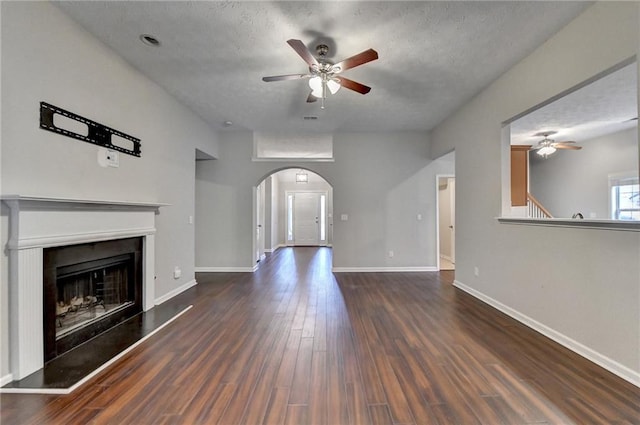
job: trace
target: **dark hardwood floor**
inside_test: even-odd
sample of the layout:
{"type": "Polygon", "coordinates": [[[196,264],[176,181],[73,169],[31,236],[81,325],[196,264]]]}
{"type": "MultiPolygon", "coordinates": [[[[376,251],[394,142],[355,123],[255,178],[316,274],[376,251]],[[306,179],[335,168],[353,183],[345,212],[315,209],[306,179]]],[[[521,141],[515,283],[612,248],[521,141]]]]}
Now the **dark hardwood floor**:
{"type": "Polygon", "coordinates": [[[268,257],[255,274],[197,274],[198,285],[168,302],[179,304],[194,304],[193,308],[76,391],[67,396],[2,394],[0,402],[2,424],[308,424],[640,424],[640,390],[451,286],[454,273],[331,273],[330,249],[285,248],[268,257]]]}

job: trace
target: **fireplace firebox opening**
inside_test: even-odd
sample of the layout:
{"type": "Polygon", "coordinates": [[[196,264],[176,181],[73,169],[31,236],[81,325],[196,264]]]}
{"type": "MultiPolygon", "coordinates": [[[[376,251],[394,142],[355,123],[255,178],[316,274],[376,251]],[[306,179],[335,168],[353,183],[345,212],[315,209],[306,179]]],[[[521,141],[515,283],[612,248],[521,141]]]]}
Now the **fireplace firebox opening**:
{"type": "Polygon", "coordinates": [[[56,357],[142,311],[142,238],[124,239],[50,248],[44,249],[44,328],[45,362],[56,357]]]}

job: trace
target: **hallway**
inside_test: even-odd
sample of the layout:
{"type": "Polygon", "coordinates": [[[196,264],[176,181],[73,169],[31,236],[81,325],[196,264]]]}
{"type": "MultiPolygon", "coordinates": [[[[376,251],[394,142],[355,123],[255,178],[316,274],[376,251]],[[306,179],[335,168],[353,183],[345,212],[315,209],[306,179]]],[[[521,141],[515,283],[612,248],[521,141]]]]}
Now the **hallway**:
{"type": "Polygon", "coordinates": [[[193,304],[193,308],[87,384],[67,396],[2,394],[0,419],[3,425],[28,423],[49,424],[314,424],[589,424],[640,424],[640,390],[452,287],[453,272],[401,273],[331,273],[331,250],[327,248],[283,248],[268,256],[256,273],[197,274],[198,285],[168,302],[193,304]]]}

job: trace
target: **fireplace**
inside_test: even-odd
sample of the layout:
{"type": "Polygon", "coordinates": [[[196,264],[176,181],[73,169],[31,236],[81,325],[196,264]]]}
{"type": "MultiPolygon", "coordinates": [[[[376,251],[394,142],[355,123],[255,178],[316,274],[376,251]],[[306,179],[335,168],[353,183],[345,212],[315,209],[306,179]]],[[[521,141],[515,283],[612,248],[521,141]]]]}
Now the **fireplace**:
{"type": "Polygon", "coordinates": [[[129,314],[133,308],[147,311],[155,305],[155,217],[164,204],[141,202],[4,195],[0,198],[10,208],[8,244],[4,248],[9,250],[9,273],[10,315],[9,332],[11,379],[19,380],[43,367],[45,360],[66,350],[74,339],[90,337],[102,331],[99,327],[120,323],[124,318],[119,316],[121,312],[129,314]],[[120,290],[121,294],[125,288],[127,294],[118,296],[120,306],[110,309],[113,298],[107,299],[106,290],[120,290]],[[61,279],[62,290],[57,283],[45,285],[45,276],[54,274],[53,282],[61,279]],[[134,248],[121,249],[120,245],[131,239],[136,240],[134,248]],[[79,324],[80,314],[96,316],[89,321],[79,324]],[[53,265],[50,252],[58,252],[58,264],[53,265]],[[106,249],[98,256],[93,255],[104,241],[106,249]],[[53,330],[45,330],[45,324],[53,324],[53,330]],[[88,255],[77,250],[87,248],[88,255]],[[131,290],[131,282],[137,282],[131,290]]]}
{"type": "Polygon", "coordinates": [[[125,239],[48,248],[43,251],[44,334],[44,362],[48,361],[142,311],[142,238],[130,238],[125,239]]]}

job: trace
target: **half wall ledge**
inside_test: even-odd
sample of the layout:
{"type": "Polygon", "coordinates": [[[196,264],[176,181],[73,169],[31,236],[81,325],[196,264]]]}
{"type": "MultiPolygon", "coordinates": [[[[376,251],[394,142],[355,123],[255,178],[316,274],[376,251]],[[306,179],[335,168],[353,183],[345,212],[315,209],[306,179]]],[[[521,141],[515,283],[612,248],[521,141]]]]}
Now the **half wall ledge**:
{"type": "Polygon", "coordinates": [[[496,217],[499,223],[504,224],[508,224],[534,226],[576,228],[583,228],[597,230],[623,231],[640,232],[640,221],[597,220],[587,219],[574,219],[552,218],[528,218],[506,217],[496,217]]]}

